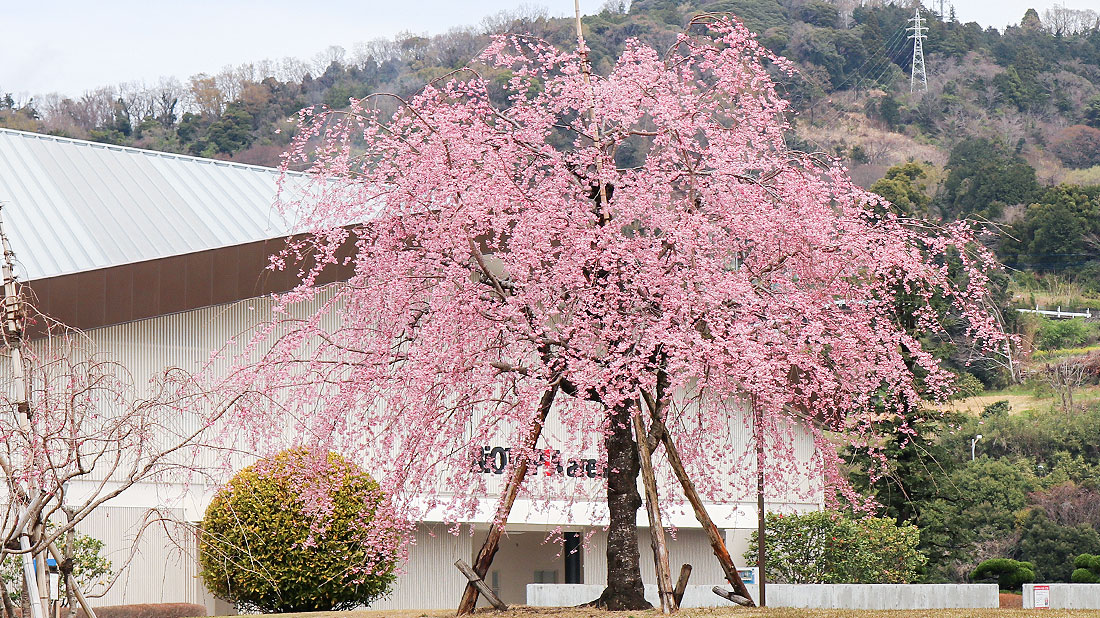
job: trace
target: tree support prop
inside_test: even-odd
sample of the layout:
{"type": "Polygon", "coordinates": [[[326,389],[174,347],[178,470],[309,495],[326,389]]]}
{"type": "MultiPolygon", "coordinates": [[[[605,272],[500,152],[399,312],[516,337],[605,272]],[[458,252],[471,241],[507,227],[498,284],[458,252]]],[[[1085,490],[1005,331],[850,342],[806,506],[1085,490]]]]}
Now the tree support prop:
{"type": "Polygon", "coordinates": [[[646,504],[650,527],[651,545],[653,552],[660,600],[663,614],[674,613],[679,607],[675,599],[671,578],[666,540],[659,510],[658,496],[650,451],[648,447],[646,430],[640,413],[632,416],[646,496],[646,504]]]}
{"type": "MultiPolygon", "coordinates": [[[[81,607],[84,611],[87,618],[97,618],[95,612],[87,600],[74,578],[71,571],[65,574],[67,590],[73,593],[81,607]]],[[[48,548],[49,552],[59,565],[63,564],[65,558],[59,551],[54,543],[49,543],[48,548]]]]}
{"type": "Polygon", "coordinates": [[[733,563],[723,538],[707,512],[695,487],[687,473],[669,432],[660,418],[656,403],[646,394],[642,394],[651,412],[654,426],[666,451],[667,459],[682,487],[685,495],[692,507],[695,515],[707,535],[713,551],[727,580],[733,588],[735,593],[749,602],[749,606],[755,606],[752,597],[733,563]]]}
{"type": "MultiPolygon", "coordinates": [[[[508,516],[513,505],[528,468],[528,451],[536,445],[558,389],[558,382],[555,380],[540,400],[536,419],[532,425],[524,445],[526,447],[520,454],[498,506],[497,512],[486,539],[478,553],[472,571],[480,581],[485,576],[499,547],[499,541],[504,531],[508,516]]],[[[472,578],[464,590],[457,611],[458,615],[474,613],[480,588],[472,578]]]]}
{"type": "Polygon", "coordinates": [[[678,608],[681,605],[692,570],[692,566],[689,564],[683,564],[673,593],[673,597],[678,608]]]}
{"type": "Polygon", "coordinates": [[[486,597],[496,610],[504,611],[507,610],[507,606],[480,577],[474,571],[465,561],[460,559],[455,562],[455,566],[466,576],[469,581],[480,593],[486,597]]]}
{"type": "Polygon", "coordinates": [[[753,607],[754,603],[750,599],[734,593],[725,590],[715,585],[712,590],[715,594],[732,602],[745,607],[753,607]]]}

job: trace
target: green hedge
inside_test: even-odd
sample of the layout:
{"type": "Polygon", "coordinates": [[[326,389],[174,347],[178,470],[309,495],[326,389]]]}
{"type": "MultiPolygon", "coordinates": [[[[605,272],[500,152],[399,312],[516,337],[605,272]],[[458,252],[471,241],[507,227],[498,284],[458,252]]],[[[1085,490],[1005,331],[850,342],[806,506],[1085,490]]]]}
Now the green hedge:
{"type": "MultiPolygon", "coordinates": [[[[819,511],[798,515],[769,513],[766,517],[766,551],[767,575],[770,581],[789,583],[910,583],[927,560],[918,550],[919,532],[915,526],[900,526],[891,518],[868,517],[857,519],[836,511],[819,511]]],[[[749,563],[755,563],[757,538],[755,531],[750,542],[750,549],[743,555],[749,563]]]]}

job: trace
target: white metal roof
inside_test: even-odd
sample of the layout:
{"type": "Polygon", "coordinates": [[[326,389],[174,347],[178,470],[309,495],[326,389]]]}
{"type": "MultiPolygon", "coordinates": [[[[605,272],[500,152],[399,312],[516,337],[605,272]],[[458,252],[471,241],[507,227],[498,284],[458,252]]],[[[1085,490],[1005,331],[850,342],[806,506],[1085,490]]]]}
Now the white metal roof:
{"type": "Polygon", "coordinates": [[[0,202],[4,224],[17,258],[17,276],[26,281],[287,236],[292,227],[274,207],[278,170],[44,135],[0,128],[0,202]]]}

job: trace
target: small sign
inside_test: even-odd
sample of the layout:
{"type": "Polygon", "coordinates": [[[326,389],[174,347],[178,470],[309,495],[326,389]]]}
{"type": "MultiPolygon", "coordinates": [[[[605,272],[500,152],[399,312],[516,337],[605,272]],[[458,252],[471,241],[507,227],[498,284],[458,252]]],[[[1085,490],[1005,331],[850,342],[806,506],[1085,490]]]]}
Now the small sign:
{"type": "Polygon", "coordinates": [[[758,582],[757,577],[758,567],[738,569],[738,574],[745,585],[756,585],[758,582]]]}
{"type": "Polygon", "coordinates": [[[1049,609],[1050,607],[1049,599],[1050,587],[1049,585],[1035,585],[1033,589],[1034,608],[1039,609],[1049,609]]]}

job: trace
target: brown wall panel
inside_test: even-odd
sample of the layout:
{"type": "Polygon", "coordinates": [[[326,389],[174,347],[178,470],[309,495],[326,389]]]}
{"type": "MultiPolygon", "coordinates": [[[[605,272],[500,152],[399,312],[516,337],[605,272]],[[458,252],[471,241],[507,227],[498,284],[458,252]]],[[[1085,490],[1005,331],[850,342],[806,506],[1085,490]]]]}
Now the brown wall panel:
{"type": "MultiPolygon", "coordinates": [[[[283,238],[230,247],[27,282],[38,310],[69,326],[86,329],[173,313],[290,290],[297,284],[298,267],[294,265],[287,271],[267,271],[268,257],[286,245],[283,238]]],[[[354,270],[350,267],[334,267],[319,280],[319,284],[348,279],[354,270]]],[[[352,250],[350,246],[341,249],[344,255],[352,250]]]]}
{"type": "Polygon", "coordinates": [[[133,269],[111,268],[104,269],[105,277],[105,290],[108,295],[105,303],[104,324],[110,324],[122,323],[134,319],[134,276],[133,269]]]}
{"type": "Polygon", "coordinates": [[[212,254],[211,299],[211,304],[224,304],[241,298],[241,291],[239,287],[240,247],[232,247],[227,250],[212,254]]]}
{"type": "Polygon", "coordinates": [[[159,259],[135,264],[117,267],[111,270],[119,270],[126,269],[132,272],[132,287],[133,307],[131,319],[138,319],[160,314],[159,298],[160,294],[160,268],[159,259]]]}
{"type": "Polygon", "coordinates": [[[76,274],[54,278],[49,289],[49,296],[50,302],[48,310],[43,308],[41,294],[39,294],[40,305],[39,310],[57,320],[67,324],[79,323],[77,305],[79,298],[79,284],[76,274]]]}
{"type": "Polygon", "coordinates": [[[178,313],[189,308],[186,301],[186,259],[181,256],[175,256],[168,258],[157,260],[159,268],[160,286],[158,300],[160,314],[178,313]]]}
{"type": "Polygon", "coordinates": [[[185,262],[186,284],[184,295],[187,307],[211,306],[212,302],[212,288],[215,275],[213,267],[213,252],[201,252],[179,257],[185,262]]]}
{"type": "Polygon", "coordinates": [[[238,247],[238,254],[237,291],[241,298],[247,298],[261,295],[264,288],[262,283],[267,254],[264,248],[264,243],[253,243],[238,247]]]}
{"type": "Polygon", "coordinates": [[[108,301],[107,290],[107,278],[105,270],[98,270],[85,273],[81,276],[74,277],[77,283],[78,295],[76,306],[78,323],[105,323],[106,305],[108,301]]]}

